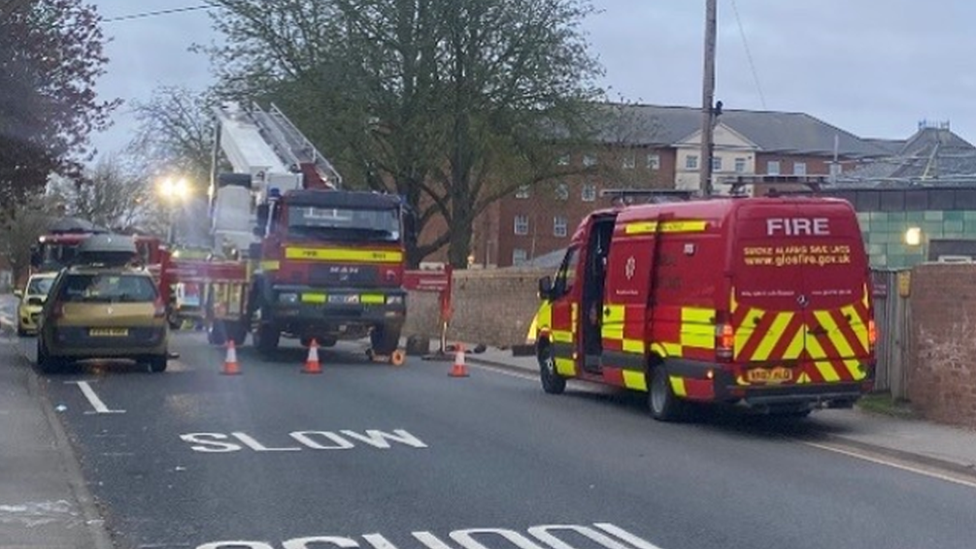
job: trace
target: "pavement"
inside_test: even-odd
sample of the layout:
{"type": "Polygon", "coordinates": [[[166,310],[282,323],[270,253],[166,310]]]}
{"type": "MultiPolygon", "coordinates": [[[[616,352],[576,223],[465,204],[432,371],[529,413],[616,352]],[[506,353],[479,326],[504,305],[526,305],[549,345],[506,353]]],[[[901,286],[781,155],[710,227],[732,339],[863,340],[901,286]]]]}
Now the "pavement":
{"type": "MultiPolygon", "coordinates": [[[[512,549],[690,549],[774,547],[809,548],[971,548],[976,534],[976,483],[972,478],[838,445],[828,437],[853,428],[818,416],[799,423],[723,416],[689,424],[661,424],[650,419],[640,396],[604,387],[571,384],[564,396],[543,395],[528,358],[513,366],[500,349],[469,356],[470,378],[449,378],[450,363],[410,358],[401,368],[367,361],[362,344],[351,343],[320,351],[324,372],[318,376],[299,373],[307,352],[291,344],[268,361],[246,346],[237,349],[242,375],[220,375],[224,351],[207,346],[201,333],[180,333],[171,344],[180,355],[163,374],[150,374],[129,364],[97,363],[63,375],[39,376],[32,368],[33,338],[0,337],[0,420],[19,423],[18,438],[8,445],[7,434],[18,430],[3,422],[0,469],[0,548],[103,548],[106,538],[121,549],[289,549],[336,546],[346,549],[512,549]],[[22,518],[29,513],[45,513],[43,525],[22,518]],[[42,530],[48,538],[26,537],[42,530]]],[[[862,416],[847,412],[855,427],[862,416]]]]}

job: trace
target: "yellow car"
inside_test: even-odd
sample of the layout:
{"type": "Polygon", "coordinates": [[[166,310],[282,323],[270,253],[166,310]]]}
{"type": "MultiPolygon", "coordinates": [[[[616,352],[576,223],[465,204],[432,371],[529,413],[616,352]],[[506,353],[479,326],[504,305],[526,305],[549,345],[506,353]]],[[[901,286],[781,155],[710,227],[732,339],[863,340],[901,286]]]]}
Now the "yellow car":
{"type": "Polygon", "coordinates": [[[25,291],[15,290],[15,296],[19,298],[17,332],[19,336],[24,337],[37,332],[39,315],[47,298],[49,289],[58,273],[44,273],[31,276],[26,287],[25,291]]]}
{"type": "Polygon", "coordinates": [[[61,370],[72,362],[89,359],[131,359],[147,365],[152,372],[162,372],[167,368],[169,331],[165,308],[150,272],[144,269],[131,267],[75,266],[63,270],[54,282],[41,316],[37,347],[37,364],[42,371],[51,372],[61,370]]]}

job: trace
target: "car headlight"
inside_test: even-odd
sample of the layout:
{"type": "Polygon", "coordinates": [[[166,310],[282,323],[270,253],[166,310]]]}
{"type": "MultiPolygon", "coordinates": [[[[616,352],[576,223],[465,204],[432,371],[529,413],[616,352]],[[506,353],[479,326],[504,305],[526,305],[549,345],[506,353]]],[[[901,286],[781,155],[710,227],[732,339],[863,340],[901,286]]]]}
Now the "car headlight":
{"type": "Polygon", "coordinates": [[[392,295],[387,297],[385,302],[389,305],[399,305],[403,304],[404,300],[402,295],[392,295]]]}
{"type": "Polygon", "coordinates": [[[298,297],[299,297],[297,293],[280,293],[279,296],[279,302],[284,303],[293,304],[298,302],[298,297]]]}

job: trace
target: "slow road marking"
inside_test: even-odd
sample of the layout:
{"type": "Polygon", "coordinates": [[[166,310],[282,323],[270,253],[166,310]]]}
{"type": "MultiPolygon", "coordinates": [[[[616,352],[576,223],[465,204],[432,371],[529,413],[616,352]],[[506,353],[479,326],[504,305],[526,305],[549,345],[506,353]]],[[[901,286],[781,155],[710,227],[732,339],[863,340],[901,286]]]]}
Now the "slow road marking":
{"type": "MultiPolygon", "coordinates": [[[[595,523],[592,527],[580,525],[542,525],[529,527],[526,535],[511,529],[495,528],[477,528],[456,530],[449,533],[448,538],[456,544],[452,545],[428,531],[410,532],[413,537],[429,549],[454,549],[457,545],[463,549],[570,549],[577,549],[556,535],[557,532],[567,532],[584,537],[594,543],[607,549],[662,549],[659,547],[611,523],[595,523]]],[[[296,549],[310,549],[314,547],[329,546],[341,549],[399,549],[387,537],[378,533],[360,535],[365,544],[349,537],[330,535],[318,535],[284,540],[278,545],[265,541],[218,541],[199,545],[197,549],[296,549]]]]}
{"type": "Polygon", "coordinates": [[[247,433],[235,432],[228,434],[212,432],[191,433],[180,435],[181,440],[191,444],[190,449],[195,452],[208,453],[224,453],[241,451],[246,448],[258,452],[295,452],[305,450],[348,450],[356,448],[358,443],[362,446],[384,450],[392,449],[396,445],[419,449],[427,449],[428,445],[404,429],[394,429],[390,432],[372,429],[368,429],[361,433],[352,430],[330,431],[322,431],[314,430],[289,432],[289,440],[286,446],[266,445],[247,433]]]}
{"type": "Polygon", "coordinates": [[[88,382],[84,381],[69,381],[64,384],[74,384],[78,386],[95,411],[86,411],[85,414],[116,414],[125,413],[125,410],[117,410],[109,409],[107,405],[102,401],[92,388],[88,382]]]}

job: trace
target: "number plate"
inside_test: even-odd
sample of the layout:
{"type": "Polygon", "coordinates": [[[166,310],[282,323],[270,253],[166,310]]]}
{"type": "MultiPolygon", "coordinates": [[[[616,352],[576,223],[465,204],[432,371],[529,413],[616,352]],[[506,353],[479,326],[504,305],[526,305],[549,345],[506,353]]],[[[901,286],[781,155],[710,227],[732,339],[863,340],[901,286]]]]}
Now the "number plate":
{"type": "Polygon", "coordinates": [[[790,369],[782,367],[777,367],[770,369],[759,368],[748,370],[746,376],[748,381],[754,383],[781,383],[793,380],[793,373],[790,369]]]}
{"type": "Polygon", "coordinates": [[[94,328],[89,330],[89,335],[93,337],[126,337],[130,334],[128,329],[103,329],[105,328],[95,329],[94,328]]]}

